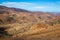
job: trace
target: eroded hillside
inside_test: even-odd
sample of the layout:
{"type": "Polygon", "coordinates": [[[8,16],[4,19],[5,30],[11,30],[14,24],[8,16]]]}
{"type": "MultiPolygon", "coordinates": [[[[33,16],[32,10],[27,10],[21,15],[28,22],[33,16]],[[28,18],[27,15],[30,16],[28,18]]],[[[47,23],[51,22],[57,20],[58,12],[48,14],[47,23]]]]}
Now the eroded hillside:
{"type": "Polygon", "coordinates": [[[45,39],[45,40],[60,40],[59,38],[60,38],[60,16],[58,14],[56,15],[45,12],[30,12],[31,11],[23,10],[23,9],[18,9],[18,8],[9,8],[4,6],[0,6],[0,36],[2,37],[0,38],[1,40],[44,40],[45,39]],[[45,39],[46,37],[47,39],[45,39]],[[56,34],[56,35],[55,35],[56,34]],[[55,36],[56,36],[56,37],[55,36]],[[59,36],[59,37],[58,37],[59,36]],[[3,38],[4,38],[4,39],[3,38]],[[56,39],[55,39],[56,38],[56,39]]]}

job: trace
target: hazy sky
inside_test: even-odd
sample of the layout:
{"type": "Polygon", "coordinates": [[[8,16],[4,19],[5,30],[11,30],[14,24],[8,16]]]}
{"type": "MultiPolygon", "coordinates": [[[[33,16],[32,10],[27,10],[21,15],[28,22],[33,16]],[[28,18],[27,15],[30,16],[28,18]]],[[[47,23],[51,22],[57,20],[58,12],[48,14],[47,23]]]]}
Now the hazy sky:
{"type": "Polygon", "coordinates": [[[32,11],[38,11],[51,12],[60,12],[60,0],[0,0],[0,5],[7,6],[8,7],[12,7],[24,9],[32,11]]]}

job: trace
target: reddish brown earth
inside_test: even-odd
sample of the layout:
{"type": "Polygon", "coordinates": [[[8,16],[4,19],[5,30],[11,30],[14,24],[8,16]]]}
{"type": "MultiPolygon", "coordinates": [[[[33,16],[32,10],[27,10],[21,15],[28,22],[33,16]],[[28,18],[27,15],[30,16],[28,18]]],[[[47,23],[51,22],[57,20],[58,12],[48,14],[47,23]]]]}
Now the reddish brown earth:
{"type": "Polygon", "coordinates": [[[4,6],[0,6],[0,40],[60,40],[60,13],[59,13],[55,15],[51,13],[47,12],[33,12],[22,9],[14,8],[9,8],[4,6]],[[59,14],[59,15],[58,16],[58,14],[59,14]]]}

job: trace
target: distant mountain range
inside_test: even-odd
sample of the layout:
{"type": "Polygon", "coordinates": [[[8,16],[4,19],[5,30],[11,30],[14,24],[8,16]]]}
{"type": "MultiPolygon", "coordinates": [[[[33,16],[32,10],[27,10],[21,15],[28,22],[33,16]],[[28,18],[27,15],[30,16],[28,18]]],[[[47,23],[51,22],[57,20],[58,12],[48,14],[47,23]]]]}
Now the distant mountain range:
{"type": "MultiPolygon", "coordinates": [[[[29,11],[29,10],[25,10],[26,9],[12,8],[12,7],[6,7],[6,6],[2,6],[0,5],[0,10],[2,10],[5,9],[5,11],[10,10],[10,9],[18,12],[39,12],[39,11],[29,11]]],[[[46,12],[46,13],[51,13],[51,14],[60,14],[60,12],[46,12]]],[[[40,11],[41,12],[41,11],[40,11]]]]}

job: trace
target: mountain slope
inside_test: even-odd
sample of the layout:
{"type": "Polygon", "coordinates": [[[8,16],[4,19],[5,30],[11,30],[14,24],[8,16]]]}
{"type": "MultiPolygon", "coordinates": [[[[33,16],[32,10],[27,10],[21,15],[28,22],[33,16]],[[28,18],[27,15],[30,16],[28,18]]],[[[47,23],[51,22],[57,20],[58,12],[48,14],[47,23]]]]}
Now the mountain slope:
{"type": "MultiPolygon", "coordinates": [[[[7,36],[11,37],[9,36],[13,37],[17,37],[15,36],[21,37],[25,37],[25,35],[33,35],[37,33],[40,33],[41,31],[44,32],[51,30],[52,28],[59,28],[60,30],[59,25],[60,27],[60,16],[52,14],[48,12],[49,13],[45,12],[33,12],[22,9],[15,8],[11,8],[3,6],[0,6],[0,33],[1,35],[0,36],[5,37],[5,36],[9,37],[7,36]],[[59,27],[57,27],[57,26],[58,26],[59,27]],[[1,31],[1,29],[2,29],[2,30],[1,31]],[[3,32],[2,33],[2,31],[3,31],[3,32]]],[[[59,31],[59,33],[60,33],[60,32],[59,31]]]]}

